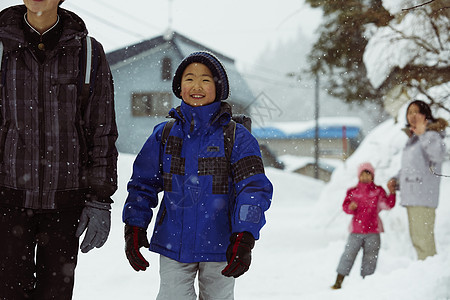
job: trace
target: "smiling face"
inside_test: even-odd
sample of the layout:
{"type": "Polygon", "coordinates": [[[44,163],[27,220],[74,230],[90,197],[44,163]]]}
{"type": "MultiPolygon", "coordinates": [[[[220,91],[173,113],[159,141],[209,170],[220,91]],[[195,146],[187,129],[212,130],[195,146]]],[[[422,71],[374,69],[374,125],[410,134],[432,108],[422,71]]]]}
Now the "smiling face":
{"type": "Polygon", "coordinates": [[[194,106],[203,106],[214,102],[216,97],[216,88],[212,73],[209,68],[205,65],[200,63],[192,63],[187,66],[183,73],[181,80],[181,94],[183,101],[189,105],[194,106]]]}

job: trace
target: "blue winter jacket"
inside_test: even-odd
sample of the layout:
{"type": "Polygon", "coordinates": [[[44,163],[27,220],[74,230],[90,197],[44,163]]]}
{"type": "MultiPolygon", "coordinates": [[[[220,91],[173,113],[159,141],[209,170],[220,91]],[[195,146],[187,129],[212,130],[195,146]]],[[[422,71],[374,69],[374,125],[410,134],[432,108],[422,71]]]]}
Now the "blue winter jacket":
{"type": "Polygon", "coordinates": [[[226,261],[225,255],[231,233],[248,231],[258,240],[260,230],[265,223],[264,212],[270,207],[273,189],[272,185],[265,175],[258,142],[242,124],[236,124],[235,141],[230,160],[225,159],[223,127],[231,120],[231,107],[225,102],[215,102],[206,106],[192,107],[183,102],[181,106],[171,110],[169,114],[176,120],[164,147],[161,143],[162,131],[165,123],[158,124],[135,159],[132,177],[128,184],[128,195],[123,212],[123,221],[127,224],[144,228],[148,227],[153,215],[152,209],[158,205],[158,192],[165,191],[155,222],[155,226],[149,249],[180,262],[187,263],[207,261],[226,261]]]}

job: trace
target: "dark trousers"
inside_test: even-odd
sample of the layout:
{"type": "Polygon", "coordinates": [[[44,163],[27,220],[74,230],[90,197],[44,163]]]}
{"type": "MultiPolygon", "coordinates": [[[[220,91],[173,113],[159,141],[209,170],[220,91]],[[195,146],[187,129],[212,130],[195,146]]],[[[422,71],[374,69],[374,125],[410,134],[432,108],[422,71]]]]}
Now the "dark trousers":
{"type": "Polygon", "coordinates": [[[74,271],[76,267],[79,241],[75,234],[82,208],[77,208],[72,210],[51,212],[47,211],[43,212],[27,209],[19,209],[0,207],[0,300],[15,300],[30,299],[37,300],[56,299],[60,300],[71,299],[74,285],[74,271]]]}

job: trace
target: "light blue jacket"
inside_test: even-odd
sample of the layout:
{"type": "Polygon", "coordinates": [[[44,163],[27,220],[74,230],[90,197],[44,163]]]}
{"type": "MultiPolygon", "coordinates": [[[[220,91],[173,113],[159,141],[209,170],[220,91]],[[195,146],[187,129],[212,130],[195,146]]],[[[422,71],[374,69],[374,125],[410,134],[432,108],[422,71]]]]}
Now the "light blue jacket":
{"type": "Polygon", "coordinates": [[[439,200],[440,177],[432,173],[441,174],[441,166],[445,156],[445,145],[443,140],[444,130],[446,126],[446,121],[438,118],[437,122],[430,124],[427,131],[423,134],[419,136],[411,135],[403,150],[401,165],[401,169],[396,179],[399,184],[401,203],[402,206],[419,206],[437,208],[439,200]]]}
{"type": "Polygon", "coordinates": [[[223,128],[231,119],[231,108],[226,102],[215,102],[206,106],[192,107],[183,102],[180,107],[171,110],[170,115],[176,120],[163,150],[161,143],[162,131],[165,123],[157,125],[134,162],[132,177],[128,185],[129,194],[123,212],[123,220],[126,224],[147,228],[153,216],[152,209],[158,205],[158,193],[164,190],[164,196],[157,215],[150,250],[183,263],[207,261],[226,261],[225,253],[228,246],[231,233],[248,231],[258,240],[260,230],[265,223],[264,212],[270,207],[273,189],[271,183],[265,175],[258,143],[248,130],[240,124],[236,124],[235,141],[230,163],[225,159],[223,128]]]}

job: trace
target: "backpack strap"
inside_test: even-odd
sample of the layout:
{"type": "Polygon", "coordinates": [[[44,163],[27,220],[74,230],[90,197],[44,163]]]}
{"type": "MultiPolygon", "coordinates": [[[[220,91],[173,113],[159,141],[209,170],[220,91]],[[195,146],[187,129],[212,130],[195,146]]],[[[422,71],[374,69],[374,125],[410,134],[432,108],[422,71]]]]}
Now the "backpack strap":
{"type": "MultiPolygon", "coordinates": [[[[223,126],[224,142],[225,157],[230,164],[231,166],[231,155],[232,153],[235,140],[236,123],[232,118],[229,123],[227,125],[223,126]]],[[[230,167],[230,171],[231,173],[231,169],[230,167]]]]}
{"type": "Polygon", "coordinates": [[[235,141],[236,125],[238,123],[243,124],[246,129],[250,132],[251,132],[251,127],[252,121],[250,117],[242,114],[237,114],[239,115],[233,115],[230,121],[227,125],[224,126],[224,140],[225,156],[227,160],[231,165],[231,156],[233,149],[235,141]]]}
{"type": "Polygon", "coordinates": [[[166,143],[169,136],[171,130],[175,122],[175,120],[173,119],[171,119],[164,125],[162,133],[161,143],[163,147],[164,147],[166,143]]]}
{"type": "Polygon", "coordinates": [[[3,52],[3,44],[1,40],[0,43],[0,71],[1,69],[2,64],[3,52]]]}
{"type": "Polygon", "coordinates": [[[86,64],[85,71],[85,78],[84,83],[85,85],[90,83],[91,70],[92,62],[92,40],[90,36],[87,36],[85,39],[85,48],[86,48],[84,53],[86,61],[85,59],[86,64]]]}
{"type": "MultiPolygon", "coordinates": [[[[231,155],[233,148],[235,140],[236,123],[234,120],[230,120],[230,121],[227,125],[223,126],[224,140],[224,146],[226,160],[230,162],[231,160],[231,155]]],[[[161,143],[163,147],[164,147],[167,142],[170,132],[176,120],[172,119],[166,123],[163,128],[161,139],[161,143]]]]}
{"type": "Polygon", "coordinates": [[[242,114],[232,115],[232,120],[233,120],[237,123],[243,124],[246,129],[250,132],[251,132],[252,121],[250,117],[246,115],[242,114]]]}
{"type": "MultiPolygon", "coordinates": [[[[3,43],[0,39],[0,106],[2,105],[3,89],[4,85],[5,87],[6,79],[6,65],[3,65],[4,44],[3,43]],[[3,70],[2,67],[2,66],[3,66],[3,70]]],[[[8,58],[8,56],[6,56],[5,61],[6,62],[8,58]]],[[[1,120],[1,111],[0,113],[0,122],[1,120]]]]}
{"type": "MultiPolygon", "coordinates": [[[[228,162],[231,162],[231,156],[233,149],[235,141],[236,124],[235,120],[231,119],[227,125],[223,126],[224,142],[224,146],[225,156],[228,162]]],[[[163,148],[167,142],[170,132],[176,120],[172,119],[166,123],[163,128],[162,134],[161,141],[163,148]]],[[[250,120],[249,124],[251,125],[251,119],[248,117],[246,121],[250,120]]]]}
{"type": "Polygon", "coordinates": [[[79,79],[79,87],[80,92],[79,96],[81,100],[81,107],[83,112],[87,104],[88,99],[92,94],[94,89],[98,63],[98,47],[96,43],[91,36],[87,36],[82,39],[82,49],[80,57],[80,69],[81,71],[79,79]]]}
{"type": "Polygon", "coordinates": [[[3,43],[0,39],[0,87],[3,86],[4,82],[3,81],[3,73],[2,66],[3,54],[4,48],[3,43]]]}

